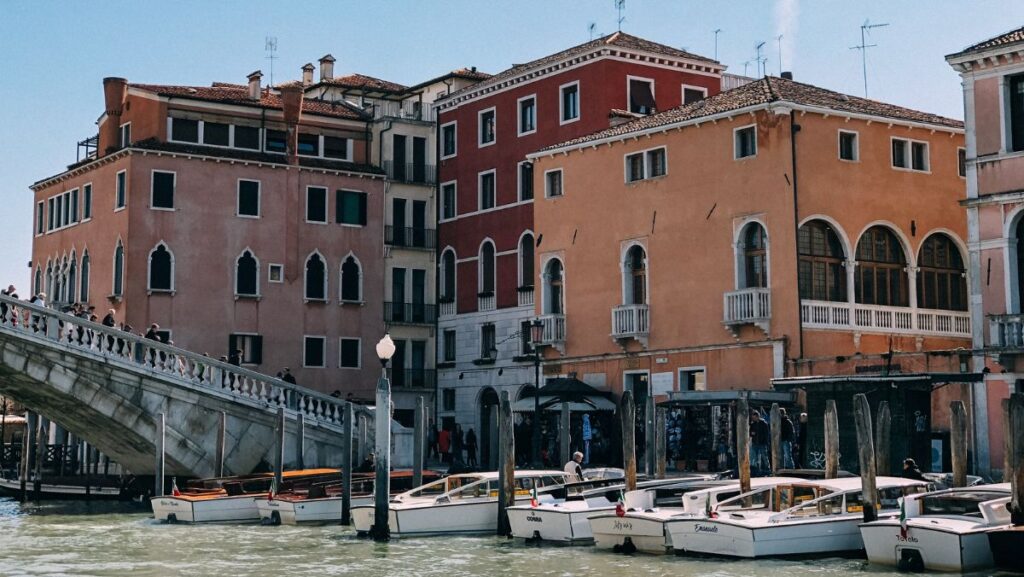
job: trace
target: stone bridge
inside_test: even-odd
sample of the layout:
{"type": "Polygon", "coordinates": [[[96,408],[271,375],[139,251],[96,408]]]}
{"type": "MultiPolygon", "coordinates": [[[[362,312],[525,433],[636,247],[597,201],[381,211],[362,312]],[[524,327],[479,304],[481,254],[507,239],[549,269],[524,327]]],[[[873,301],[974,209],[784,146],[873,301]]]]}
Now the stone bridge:
{"type": "MultiPolygon", "coordinates": [[[[262,463],[274,463],[275,431],[278,409],[284,407],[286,416],[285,469],[292,468],[298,462],[295,445],[297,416],[302,414],[304,436],[303,461],[306,466],[339,466],[341,461],[342,429],[345,402],[259,373],[68,315],[0,295],[0,392],[71,431],[136,475],[154,474],[158,413],[166,414],[166,475],[205,477],[214,475],[221,416],[226,413],[225,474],[248,474],[262,463]]],[[[356,404],[356,436],[365,429],[364,443],[372,443],[373,410],[356,404]]],[[[406,444],[411,448],[410,432],[391,422],[399,449],[394,458],[395,466],[405,465],[406,444]]]]}

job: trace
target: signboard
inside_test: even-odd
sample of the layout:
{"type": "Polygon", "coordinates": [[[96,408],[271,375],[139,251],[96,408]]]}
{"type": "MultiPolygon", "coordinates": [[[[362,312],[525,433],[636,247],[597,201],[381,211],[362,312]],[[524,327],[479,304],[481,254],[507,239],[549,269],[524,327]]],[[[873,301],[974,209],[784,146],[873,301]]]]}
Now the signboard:
{"type": "Polygon", "coordinates": [[[651,394],[656,395],[666,395],[670,393],[674,390],[674,374],[671,372],[662,372],[660,373],[653,373],[650,380],[651,386],[651,394]]]}

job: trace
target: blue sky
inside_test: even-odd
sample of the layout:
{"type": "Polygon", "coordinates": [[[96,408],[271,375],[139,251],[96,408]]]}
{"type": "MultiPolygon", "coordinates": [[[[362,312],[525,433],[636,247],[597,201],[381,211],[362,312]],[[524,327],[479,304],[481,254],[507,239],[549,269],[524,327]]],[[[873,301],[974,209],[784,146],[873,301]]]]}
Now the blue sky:
{"type": "MultiPolygon", "coordinates": [[[[463,65],[493,72],[589,40],[591,22],[597,33],[611,33],[618,27],[614,0],[518,0],[514,2],[482,2],[478,0],[289,2],[239,1],[139,1],[53,2],[5,1],[0,19],[0,123],[5,137],[0,166],[0,284],[15,283],[27,296],[31,245],[32,203],[28,184],[56,173],[75,160],[75,142],[96,133],[95,122],[103,107],[101,83],[104,76],[123,76],[134,82],[205,85],[213,81],[244,82],[246,74],[258,68],[269,74],[264,45],[268,34],[278,39],[275,81],[299,78],[301,65],[330,52],[337,58],[336,74],[359,72],[410,85],[463,65]]],[[[890,25],[871,32],[868,82],[870,97],[962,119],[959,78],[944,62],[943,55],[1024,24],[1024,2],[1017,0],[726,0],[708,1],[626,0],[624,31],[713,58],[715,29],[720,29],[718,58],[741,75],[758,42],[764,41],[768,73],[779,73],[778,34],[783,34],[783,64],[798,80],[862,96],[863,92],[860,52],[849,48],[860,43],[860,25],[866,20],[890,25]]],[[[758,71],[753,61],[745,68],[753,76],[758,71]]]]}

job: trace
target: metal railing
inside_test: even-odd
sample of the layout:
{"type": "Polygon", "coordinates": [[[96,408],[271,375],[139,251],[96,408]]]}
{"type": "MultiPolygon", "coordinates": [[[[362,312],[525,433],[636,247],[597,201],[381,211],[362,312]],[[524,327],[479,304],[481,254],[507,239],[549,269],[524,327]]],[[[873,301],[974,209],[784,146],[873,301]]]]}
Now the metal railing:
{"type": "Polygon", "coordinates": [[[436,229],[405,227],[396,227],[392,225],[385,225],[385,244],[392,246],[409,248],[436,249],[436,229]]]}
{"type": "Polygon", "coordinates": [[[395,118],[433,122],[436,117],[436,113],[430,103],[420,103],[417,101],[381,101],[374,104],[373,111],[374,119],[387,118],[395,118]]]}
{"type": "Polygon", "coordinates": [[[991,315],[988,317],[989,321],[989,346],[999,348],[1020,348],[1024,347],[1024,314],[1005,314],[1003,315],[991,315]]]}
{"type": "Polygon", "coordinates": [[[421,303],[399,303],[386,301],[384,304],[384,319],[386,323],[405,324],[433,324],[437,319],[437,309],[436,305],[421,303]]]}
{"type": "Polygon", "coordinates": [[[391,372],[391,380],[395,388],[433,389],[436,382],[436,369],[393,369],[391,372]]]}
{"type": "Polygon", "coordinates": [[[801,300],[801,318],[804,326],[809,328],[842,329],[875,332],[936,335],[943,336],[970,337],[971,332],[970,314],[965,311],[951,311],[877,305],[855,304],[840,302],[801,300]]]}
{"type": "Polygon", "coordinates": [[[546,314],[539,317],[543,327],[542,345],[559,345],[565,342],[566,336],[566,322],[565,315],[561,314],[546,314]]]}
{"type": "Polygon", "coordinates": [[[383,168],[388,178],[393,181],[415,184],[424,184],[431,185],[436,183],[436,165],[412,163],[397,163],[391,160],[385,160],[383,163],[383,168]]]}
{"type": "Polygon", "coordinates": [[[612,309],[612,336],[615,338],[629,338],[640,337],[649,335],[650,326],[649,305],[643,304],[636,304],[634,305],[621,305],[612,309]]]}
{"type": "Polygon", "coordinates": [[[770,288],[749,288],[724,293],[724,324],[741,324],[767,320],[771,318],[770,297],[770,288]]]}

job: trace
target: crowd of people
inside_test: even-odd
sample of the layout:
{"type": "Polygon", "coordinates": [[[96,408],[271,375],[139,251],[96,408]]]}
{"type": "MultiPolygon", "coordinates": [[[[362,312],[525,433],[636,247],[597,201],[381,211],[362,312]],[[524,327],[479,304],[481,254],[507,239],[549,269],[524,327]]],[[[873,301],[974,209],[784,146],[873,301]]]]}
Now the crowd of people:
{"type": "Polygon", "coordinates": [[[475,431],[471,426],[465,433],[460,425],[436,427],[432,420],[427,433],[428,459],[436,459],[452,468],[466,467],[473,468],[478,466],[477,452],[478,448],[478,438],[475,431]]]}

